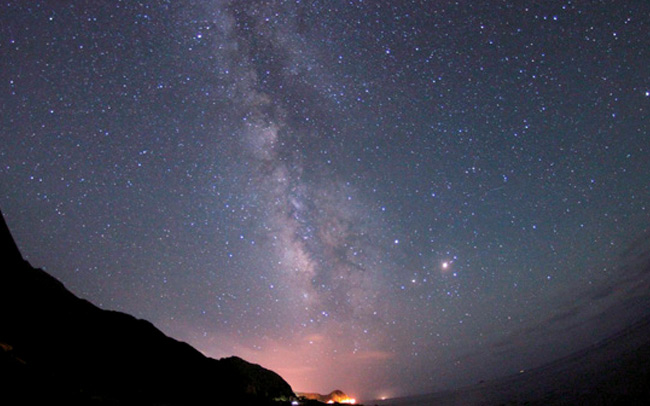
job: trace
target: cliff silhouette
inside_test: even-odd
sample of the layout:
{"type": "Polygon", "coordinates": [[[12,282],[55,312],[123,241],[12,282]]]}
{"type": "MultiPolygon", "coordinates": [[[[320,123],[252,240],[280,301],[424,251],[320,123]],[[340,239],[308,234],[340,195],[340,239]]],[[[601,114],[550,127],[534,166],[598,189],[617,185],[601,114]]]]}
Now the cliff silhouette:
{"type": "Polygon", "coordinates": [[[69,405],[175,405],[202,404],[221,405],[234,404],[263,405],[289,401],[294,395],[290,385],[274,372],[236,357],[216,360],[206,357],[188,344],[168,337],[150,323],[120,312],[103,310],[71,293],[56,279],[40,269],[33,268],[22,256],[0,212],[0,246],[4,256],[0,277],[0,404],[9,405],[65,402],[69,405]]]}

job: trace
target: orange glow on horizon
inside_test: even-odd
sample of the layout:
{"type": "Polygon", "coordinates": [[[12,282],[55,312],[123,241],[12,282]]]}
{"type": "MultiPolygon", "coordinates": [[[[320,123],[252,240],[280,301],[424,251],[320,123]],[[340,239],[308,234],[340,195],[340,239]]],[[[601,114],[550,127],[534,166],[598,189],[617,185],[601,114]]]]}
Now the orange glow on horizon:
{"type": "Polygon", "coordinates": [[[340,399],[336,402],[334,400],[330,400],[326,403],[328,404],[332,404],[337,403],[342,404],[352,404],[352,405],[356,404],[356,399],[347,397],[349,398],[340,399]]]}

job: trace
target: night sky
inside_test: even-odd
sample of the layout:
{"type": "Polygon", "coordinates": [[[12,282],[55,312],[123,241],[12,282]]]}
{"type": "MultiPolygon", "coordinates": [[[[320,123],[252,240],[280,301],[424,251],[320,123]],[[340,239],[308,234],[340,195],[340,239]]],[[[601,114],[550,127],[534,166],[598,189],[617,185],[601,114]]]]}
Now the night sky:
{"type": "Polygon", "coordinates": [[[405,395],[455,387],[526,369],[597,342],[650,310],[650,267],[644,266],[650,242],[650,1],[633,1],[119,1],[87,1],[4,1],[0,8],[0,206],[25,258],[61,280],[72,292],[106,309],[119,310],[151,321],[166,334],[189,343],[211,358],[237,355],[278,372],[298,391],[328,392],[338,388],[360,398],[405,395]]]}

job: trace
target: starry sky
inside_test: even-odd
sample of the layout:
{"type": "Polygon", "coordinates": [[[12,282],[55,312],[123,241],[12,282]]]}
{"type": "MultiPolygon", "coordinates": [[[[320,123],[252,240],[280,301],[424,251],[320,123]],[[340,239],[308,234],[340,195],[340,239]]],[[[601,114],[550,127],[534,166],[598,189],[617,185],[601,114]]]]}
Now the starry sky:
{"type": "Polygon", "coordinates": [[[338,388],[362,399],[424,393],[517,372],[594,343],[645,314],[650,306],[650,5],[645,1],[282,1],[74,1],[3,1],[0,8],[0,206],[25,258],[64,282],[70,290],[100,306],[150,320],[166,334],[189,343],[211,358],[237,355],[280,373],[296,391],[329,391],[338,388]]]}

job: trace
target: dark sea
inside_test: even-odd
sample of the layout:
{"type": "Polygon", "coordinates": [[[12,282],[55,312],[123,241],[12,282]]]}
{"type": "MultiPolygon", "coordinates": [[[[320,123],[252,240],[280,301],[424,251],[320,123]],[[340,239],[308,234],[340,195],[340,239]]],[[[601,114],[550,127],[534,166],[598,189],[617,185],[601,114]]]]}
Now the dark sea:
{"type": "Polygon", "coordinates": [[[482,383],[453,391],[393,399],[364,401],[364,405],[401,406],[429,406],[554,405],[650,405],[650,317],[646,317],[617,334],[590,347],[538,368],[494,381],[482,383]]]}

